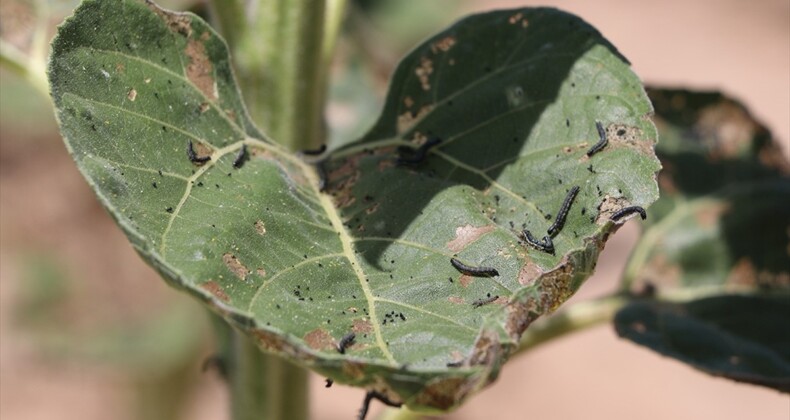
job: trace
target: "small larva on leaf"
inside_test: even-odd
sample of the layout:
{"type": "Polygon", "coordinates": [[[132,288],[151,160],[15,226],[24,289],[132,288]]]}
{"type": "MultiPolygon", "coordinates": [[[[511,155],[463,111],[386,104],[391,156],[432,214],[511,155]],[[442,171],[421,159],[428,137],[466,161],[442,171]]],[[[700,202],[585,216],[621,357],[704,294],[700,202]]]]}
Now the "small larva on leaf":
{"type": "Polygon", "coordinates": [[[499,276],[498,272],[495,268],[487,267],[475,267],[469,266],[461,262],[455,258],[451,258],[450,262],[453,266],[455,268],[461,273],[476,277],[488,277],[499,276]]]}
{"type": "Polygon", "coordinates": [[[424,161],[428,151],[433,147],[441,143],[441,139],[437,137],[433,137],[425,142],[420,147],[413,151],[412,155],[408,157],[404,157],[402,153],[397,160],[397,165],[417,165],[424,161]]]}
{"type": "Polygon", "coordinates": [[[336,349],[341,354],[345,354],[346,349],[354,343],[356,337],[355,333],[351,332],[342,337],[338,343],[336,349]]]}
{"type": "Polygon", "coordinates": [[[637,206],[630,206],[621,209],[611,215],[611,220],[618,221],[627,215],[635,213],[639,213],[642,220],[646,220],[646,212],[643,207],[637,206]]]}
{"type": "Polygon", "coordinates": [[[600,122],[596,121],[595,123],[596,127],[599,137],[599,141],[588,150],[585,154],[589,157],[603,149],[607,143],[607,138],[605,130],[600,122]]]}
{"type": "Polygon", "coordinates": [[[241,168],[246,160],[247,156],[247,145],[243,144],[236,156],[233,162],[233,167],[237,169],[241,168]]]}
{"type": "Polygon", "coordinates": [[[499,298],[499,296],[498,295],[492,296],[491,297],[489,293],[489,296],[485,298],[476,300],[472,304],[473,308],[478,308],[485,305],[493,302],[499,298]]]}
{"type": "Polygon", "coordinates": [[[550,254],[555,256],[555,251],[554,247],[553,242],[550,236],[546,236],[540,241],[539,241],[533,237],[530,231],[525,229],[523,232],[524,240],[531,246],[539,250],[550,254]]]}
{"type": "Polygon", "coordinates": [[[201,164],[211,160],[211,156],[206,156],[198,157],[194,149],[192,141],[188,140],[186,151],[187,151],[187,155],[190,161],[194,163],[198,163],[201,164]]]}
{"type": "Polygon", "coordinates": [[[553,237],[563,228],[567,215],[574,200],[579,190],[579,186],[574,186],[568,193],[565,198],[563,202],[555,220],[553,224],[549,227],[547,232],[549,236],[553,237]]]}

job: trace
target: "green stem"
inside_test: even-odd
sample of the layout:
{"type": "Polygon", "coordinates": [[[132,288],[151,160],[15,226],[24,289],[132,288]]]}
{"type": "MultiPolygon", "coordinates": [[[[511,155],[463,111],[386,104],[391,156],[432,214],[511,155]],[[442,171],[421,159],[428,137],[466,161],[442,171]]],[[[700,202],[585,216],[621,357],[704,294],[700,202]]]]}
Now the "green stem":
{"type": "MultiPolygon", "coordinates": [[[[242,93],[253,120],[274,140],[292,150],[312,148],[323,142],[323,112],[326,86],[327,58],[327,38],[324,32],[327,8],[324,0],[257,0],[253,1],[233,0],[214,0],[214,9],[218,22],[229,43],[232,52],[236,74],[242,87],[242,93]]],[[[334,36],[329,36],[330,42],[334,43],[334,36]]],[[[333,6],[329,11],[336,14],[333,6]]]]}
{"type": "Polygon", "coordinates": [[[229,372],[232,401],[232,420],[281,419],[308,419],[308,400],[307,371],[278,357],[264,353],[242,333],[234,331],[232,366],[229,372]]]}
{"type": "MultiPolygon", "coordinates": [[[[265,131],[270,138],[292,150],[313,148],[323,143],[323,113],[329,66],[334,49],[346,0],[212,0],[212,12],[230,48],[234,63],[234,67],[248,110],[255,123],[265,131]]],[[[272,419],[306,419],[308,414],[307,371],[275,356],[262,353],[254,344],[240,332],[234,330],[220,334],[229,345],[226,350],[233,420],[272,419]]]]}
{"type": "Polygon", "coordinates": [[[574,304],[555,314],[535,322],[528,328],[522,337],[519,348],[516,353],[521,353],[531,350],[539,345],[565,334],[610,322],[618,310],[624,306],[630,299],[626,295],[616,294],[574,304]]]}
{"type": "Polygon", "coordinates": [[[291,419],[300,420],[308,418],[308,380],[307,371],[276,356],[264,353],[243,333],[232,328],[219,316],[211,314],[211,319],[217,338],[219,358],[225,363],[225,371],[230,389],[232,420],[272,420],[291,419]]]}
{"type": "Polygon", "coordinates": [[[46,97],[49,98],[49,88],[43,64],[43,60],[35,60],[27,56],[10,43],[0,39],[0,65],[18,75],[46,97]]]}

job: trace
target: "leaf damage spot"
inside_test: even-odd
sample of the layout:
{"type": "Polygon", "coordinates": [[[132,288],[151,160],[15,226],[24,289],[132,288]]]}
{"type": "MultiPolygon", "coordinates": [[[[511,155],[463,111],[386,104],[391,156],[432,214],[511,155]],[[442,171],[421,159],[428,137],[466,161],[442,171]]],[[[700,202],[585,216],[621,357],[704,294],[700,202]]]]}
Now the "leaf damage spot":
{"type": "Polygon", "coordinates": [[[335,349],[335,340],[327,330],[320,328],[311,331],[304,335],[303,340],[311,349],[327,351],[335,349]]]}
{"type": "Polygon", "coordinates": [[[526,264],[520,269],[518,276],[518,282],[523,286],[527,286],[533,284],[544,272],[541,267],[536,264],[532,261],[528,260],[526,264]]]}
{"type": "Polygon", "coordinates": [[[455,238],[447,243],[447,248],[453,252],[459,252],[467,246],[478,239],[482,236],[494,230],[496,226],[492,225],[488,225],[477,227],[468,224],[464,226],[456,228],[456,234],[455,238]]]}
{"type": "Polygon", "coordinates": [[[436,54],[441,51],[442,52],[446,52],[450,50],[456,43],[456,39],[452,36],[448,36],[436,41],[431,44],[431,49],[434,54],[436,54]]]}
{"type": "Polygon", "coordinates": [[[433,61],[425,57],[421,57],[420,65],[415,69],[415,73],[419,80],[421,85],[421,87],[424,91],[428,91],[431,87],[430,80],[430,76],[433,72],[433,61]]]}
{"type": "Polygon", "coordinates": [[[133,88],[129,90],[127,94],[127,98],[131,101],[134,102],[137,96],[137,91],[133,88]]]}
{"type": "Polygon", "coordinates": [[[266,272],[264,268],[262,267],[260,267],[256,269],[256,273],[261,277],[265,277],[266,276],[266,272]]]}
{"type": "Polygon", "coordinates": [[[234,255],[226,252],[223,256],[223,262],[230,271],[241,280],[246,280],[247,275],[248,275],[252,272],[237,259],[234,255]]]}
{"type": "Polygon", "coordinates": [[[368,319],[353,319],[352,331],[358,334],[364,334],[371,333],[373,330],[372,325],[368,319]]]}
{"type": "Polygon", "coordinates": [[[227,303],[231,300],[229,297],[224,291],[222,287],[214,280],[209,281],[201,284],[200,287],[207,291],[216,297],[221,301],[227,303]]]}
{"type": "Polygon", "coordinates": [[[206,50],[205,43],[210,36],[209,32],[204,32],[199,39],[189,39],[185,51],[186,56],[189,58],[189,63],[186,68],[186,74],[188,79],[207,97],[213,100],[217,100],[217,88],[213,73],[213,67],[206,50]]]}
{"type": "Polygon", "coordinates": [[[527,27],[528,25],[528,21],[523,15],[523,13],[519,12],[509,17],[508,22],[509,24],[514,25],[521,23],[522,27],[527,27]]]}
{"type": "Polygon", "coordinates": [[[257,220],[254,224],[255,231],[261,236],[265,235],[267,231],[266,230],[265,223],[261,220],[257,220]]]}
{"type": "Polygon", "coordinates": [[[596,221],[597,225],[603,225],[609,222],[613,214],[623,208],[631,206],[630,202],[625,197],[613,197],[607,194],[598,208],[599,212],[596,221]]]}
{"type": "Polygon", "coordinates": [[[416,113],[412,111],[407,111],[403,113],[398,116],[397,127],[399,133],[403,133],[407,131],[420,119],[432,111],[434,107],[433,105],[425,105],[419,109],[416,113]]]}
{"type": "Polygon", "coordinates": [[[448,301],[455,304],[465,304],[465,300],[461,297],[455,296],[450,296],[449,298],[448,296],[448,301]]]}
{"type": "Polygon", "coordinates": [[[472,282],[474,278],[471,276],[466,274],[462,274],[459,279],[459,283],[464,287],[466,288],[472,282]]]}
{"type": "Polygon", "coordinates": [[[508,104],[511,108],[515,108],[521,105],[525,100],[525,95],[524,91],[522,87],[518,85],[510,85],[505,90],[505,94],[508,104]]]}
{"type": "Polygon", "coordinates": [[[187,37],[191,36],[192,32],[190,14],[172,12],[161,8],[152,2],[148,1],[147,0],[146,5],[162,19],[168,26],[171,31],[175,32],[187,37]]]}

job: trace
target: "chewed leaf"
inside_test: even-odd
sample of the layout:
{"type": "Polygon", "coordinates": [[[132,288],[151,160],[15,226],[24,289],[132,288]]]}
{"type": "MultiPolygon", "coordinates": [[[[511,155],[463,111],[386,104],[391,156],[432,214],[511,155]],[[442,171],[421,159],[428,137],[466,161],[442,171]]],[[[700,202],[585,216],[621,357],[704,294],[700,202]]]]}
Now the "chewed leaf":
{"type": "Polygon", "coordinates": [[[637,245],[627,266],[623,290],[648,292],[657,302],[635,302],[616,315],[615,326],[621,336],[667,356],[675,358],[711,374],[790,392],[790,363],[786,327],[790,311],[790,276],[787,253],[790,228],[790,165],[767,129],[757,122],[741,104],[717,92],[692,92],[683,90],[651,89],[650,94],[656,107],[656,121],[662,140],[656,151],[665,168],[658,177],[662,197],[650,209],[645,233],[637,245]]]}
{"type": "Polygon", "coordinates": [[[451,408],[494,378],[531,320],[562,305],[591,273],[606,238],[617,226],[609,217],[628,204],[646,207],[657,198],[654,125],[646,117],[652,110],[639,81],[619,54],[593,28],[574,16],[551,9],[524,9],[494,12],[465,18],[418,47],[399,64],[380,120],[364,138],[330,154],[317,170],[265,138],[249,121],[234,83],[224,42],[195,15],[170,13],[148,3],[121,0],[85,2],[61,28],[53,47],[50,80],[63,134],[83,174],[139,251],[169,282],[192,293],[256,340],[261,347],[344,383],[373,388],[413,407],[451,408]],[[586,152],[601,140],[595,122],[605,128],[606,146],[589,157],[586,152]],[[525,229],[552,249],[525,243],[525,229]]]}

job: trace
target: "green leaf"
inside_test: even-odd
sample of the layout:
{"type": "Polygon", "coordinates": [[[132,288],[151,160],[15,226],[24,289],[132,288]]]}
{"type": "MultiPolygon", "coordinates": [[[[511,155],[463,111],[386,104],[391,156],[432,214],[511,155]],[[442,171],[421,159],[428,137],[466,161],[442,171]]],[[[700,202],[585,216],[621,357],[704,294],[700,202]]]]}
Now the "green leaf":
{"type": "Polygon", "coordinates": [[[658,178],[662,196],[650,210],[644,236],[633,252],[624,277],[624,286],[638,291],[649,283],[665,292],[690,293],[695,290],[699,293],[714,293],[790,287],[787,259],[788,231],[790,224],[790,164],[765,127],[758,123],[742,105],[718,93],[697,93],[679,90],[652,90],[650,94],[656,107],[656,121],[662,140],[656,151],[664,167],[658,178]]]}
{"type": "Polygon", "coordinates": [[[622,57],[594,29],[576,17],[553,9],[519,9],[471,16],[446,29],[413,50],[397,68],[383,112],[373,129],[360,140],[334,152],[320,165],[328,175],[326,192],[319,192],[319,170],[281,149],[253,127],[240,101],[223,41],[195,15],[166,12],[146,2],[120,1],[85,1],[61,28],[54,44],[49,76],[62,132],[79,168],[142,256],[175,286],[192,293],[266,349],[344,383],[375,388],[413,407],[448,409],[494,379],[529,322],[566,301],[593,270],[604,241],[617,227],[608,216],[629,203],[646,207],[657,198],[654,125],[647,117],[652,110],[641,84],[622,57]],[[556,256],[531,248],[520,242],[522,225],[542,238],[572,186],[581,188],[555,241],[556,256]],[[443,139],[419,166],[398,166],[399,146],[416,146],[433,134],[443,139]],[[454,257],[469,265],[495,267],[498,277],[462,276],[449,262],[454,257]],[[595,121],[606,127],[609,143],[604,150],[588,158],[584,152],[598,140],[595,121]],[[201,166],[187,159],[186,144],[193,141],[197,155],[212,158],[201,166]],[[357,336],[342,355],[335,346],[350,331],[357,336]],[[232,165],[244,145],[249,157],[239,169],[232,165]]]}
{"type": "Polygon", "coordinates": [[[700,299],[684,304],[677,304],[653,302],[634,302],[622,309],[615,317],[615,326],[619,335],[667,356],[680,360],[708,373],[739,381],[770,387],[790,393],[790,340],[787,333],[787,321],[790,317],[790,295],[768,297],[764,296],[746,296],[728,295],[700,299]]]}
{"type": "Polygon", "coordinates": [[[757,122],[741,104],[718,93],[653,89],[648,92],[656,107],[656,124],[661,134],[661,142],[656,151],[664,167],[659,176],[661,197],[648,212],[647,228],[629,260],[623,282],[623,289],[672,303],[638,302],[625,307],[615,318],[615,329],[624,337],[712,374],[789,391],[790,353],[784,327],[790,314],[790,275],[788,271],[788,234],[790,227],[790,165],[767,129],[757,122]]]}

